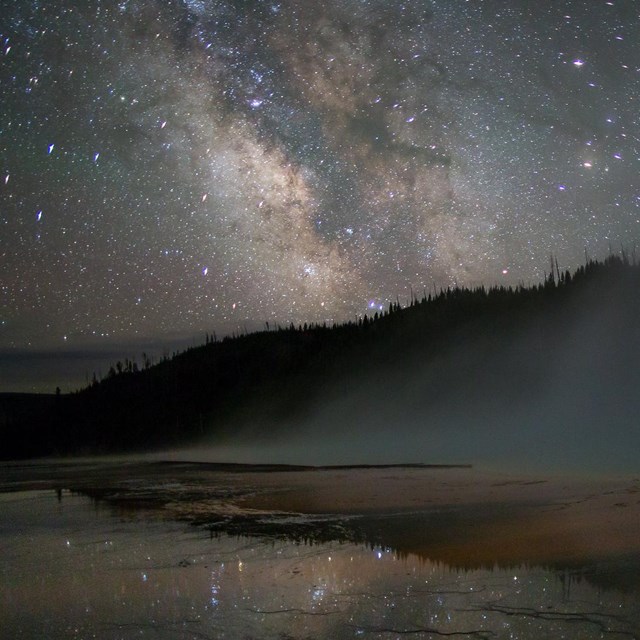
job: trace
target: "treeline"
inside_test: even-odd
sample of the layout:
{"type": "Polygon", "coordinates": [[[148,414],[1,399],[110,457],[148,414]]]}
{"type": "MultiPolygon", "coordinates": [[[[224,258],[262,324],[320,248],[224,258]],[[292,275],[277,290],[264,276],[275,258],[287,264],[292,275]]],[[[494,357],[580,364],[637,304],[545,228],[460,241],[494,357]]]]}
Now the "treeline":
{"type": "Polygon", "coordinates": [[[575,272],[561,271],[555,261],[543,282],[535,286],[449,288],[415,297],[403,308],[397,301],[381,312],[338,325],[266,326],[264,331],[221,339],[207,335],[205,344],[153,363],[145,356],[140,366],[133,359],[114,364],[106,379],[97,380],[81,391],[27,407],[17,399],[0,398],[0,457],[7,459],[48,455],[133,451],[180,445],[206,438],[209,442],[233,440],[239,433],[260,440],[286,429],[295,428],[329,392],[337,394],[364,375],[376,370],[385,373],[402,371],[446,353],[452,346],[471,345],[479,338],[500,344],[526,325],[537,324],[541,340],[551,342],[561,336],[572,313],[584,308],[585,298],[594,306],[610,304],[611,296],[637,304],[640,281],[640,267],[624,253],[601,261],[589,261],[575,272]]]}

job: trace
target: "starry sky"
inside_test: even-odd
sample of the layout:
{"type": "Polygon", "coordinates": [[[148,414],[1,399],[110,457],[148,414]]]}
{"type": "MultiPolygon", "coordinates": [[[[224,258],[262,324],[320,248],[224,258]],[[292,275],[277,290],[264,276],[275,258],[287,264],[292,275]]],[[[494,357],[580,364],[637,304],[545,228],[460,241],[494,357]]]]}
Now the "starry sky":
{"type": "MultiPolygon", "coordinates": [[[[43,373],[39,353],[81,360],[93,354],[130,356],[154,345],[262,328],[266,325],[349,320],[434,286],[535,283],[543,277],[553,252],[564,269],[634,244],[640,238],[640,6],[633,0],[532,2],[525,0],[270,0],[5,0],[0,17],[0,334],[0,390],[36,389],[43,373]]],[[[73,365],[63,379],[71,385],[85,382],[87,365],[73,365]]]]}

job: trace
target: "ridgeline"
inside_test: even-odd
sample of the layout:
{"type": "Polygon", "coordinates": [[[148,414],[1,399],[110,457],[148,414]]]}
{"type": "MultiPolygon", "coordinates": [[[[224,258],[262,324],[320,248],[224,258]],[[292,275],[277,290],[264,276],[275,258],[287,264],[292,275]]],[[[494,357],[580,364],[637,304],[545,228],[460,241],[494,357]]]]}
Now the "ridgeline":
{"type": "MultiPolygon", "coordinates": [[[[581,347],[573,330],[606,312],[615,322],[602,330],[629,346],[629,363],[640,345],[637,320],[640,316],[640,266],[624,255],[608,257],[604,262],[590,261],[573,273],[556,271],[542,283],[533,287],[451,288],[413,300],[406,308],[394,303],[384,312],[332,327],[314,325],[273,329],[221,340],[214,339],[155,364],[116,363],[108,376],[75,393],[40,397],[7,394],[0,396],[0,458],[5,460],[54,455],[130,452],[185,445],[202,440],[212,443],[234,442],[239,437],[265,441],[285,436],[313,417],[328,399],[338,399],[352,393],[388,394],[388,404],[393,407],[395,390],[403,388],[398,405],[407,400],[406,387],[415,383],[407,412],[419,413],[423,405],[446,407],[458,401],[478,408],[479,415],[520,402],[546,384],[555,385],[549,361],[573,339],[570,353],[579,355],[581,347]],[[424,377],[425,366],[437,373],[424,377]]],[[[631,373],[630,384],[636,384],[637,374],[631,373]]]]}

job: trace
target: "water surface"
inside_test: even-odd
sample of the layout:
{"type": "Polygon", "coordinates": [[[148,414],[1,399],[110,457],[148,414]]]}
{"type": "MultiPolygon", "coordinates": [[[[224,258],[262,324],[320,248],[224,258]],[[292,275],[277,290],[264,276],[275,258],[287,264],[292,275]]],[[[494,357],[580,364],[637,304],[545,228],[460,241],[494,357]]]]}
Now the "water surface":
{"type": "MultiPolygon", "coordinates": [[[[202,468],[152,469],[95,475],[95,467],[72,467],[5,472],[0,499],[0,606],[3,638],[435,638],[439,637],[518,638],[640,638],[639,553],[616,545],[610,551],[603,539],[601,553],[556,555],[554,561],[505,555],[491,563],[491,544],[483,536],[499,533],[500,500],[483,508],[451,504],[451,498],[433,508],[372,510],[369,503],[346,513],[282,511],[286,495],[295,502],[306,483],[318,483],[318,476],[241,474],[227,471],[207,474],[202,468]],[[478,518],[479,534],[462,535],[465,526],[471,527],[478,518]],[[474,539],[483,553],[464,552],[474,539]],[[255,507],[261,495],[264,509],[255,507]]],[[[453,495],[459,495],[461,476],[446,476],[446,471],[358,471],[343,470],[319,478],[328,488],[338,472],[343,480],[376,484],[384,492],[382,477],[406,487],[457,482],[453,495]]],[[[522,485],[541,492],[541,484],[522,485]]],[[[533,516],[530,504],[523,513],[533,516]]]]}

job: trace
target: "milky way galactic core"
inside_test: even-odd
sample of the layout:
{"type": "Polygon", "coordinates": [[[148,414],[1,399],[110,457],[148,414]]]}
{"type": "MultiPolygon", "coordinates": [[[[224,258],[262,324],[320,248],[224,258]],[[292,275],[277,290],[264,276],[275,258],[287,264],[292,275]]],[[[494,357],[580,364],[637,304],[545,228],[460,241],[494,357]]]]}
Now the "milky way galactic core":
{"type": "Polygon", "coordinates": [[[640,235],[640,6],[632,0],[570,2],[427,0],[254,1],[196,0],[46,1],[4,0],[0,18],[0,260],[0,348],[47,347],[175,334],[194,335],[279,324],[349,320],[434,286],[535,283],[543,278],[552,252],[566,268],[632,245],[640,235]]]}

